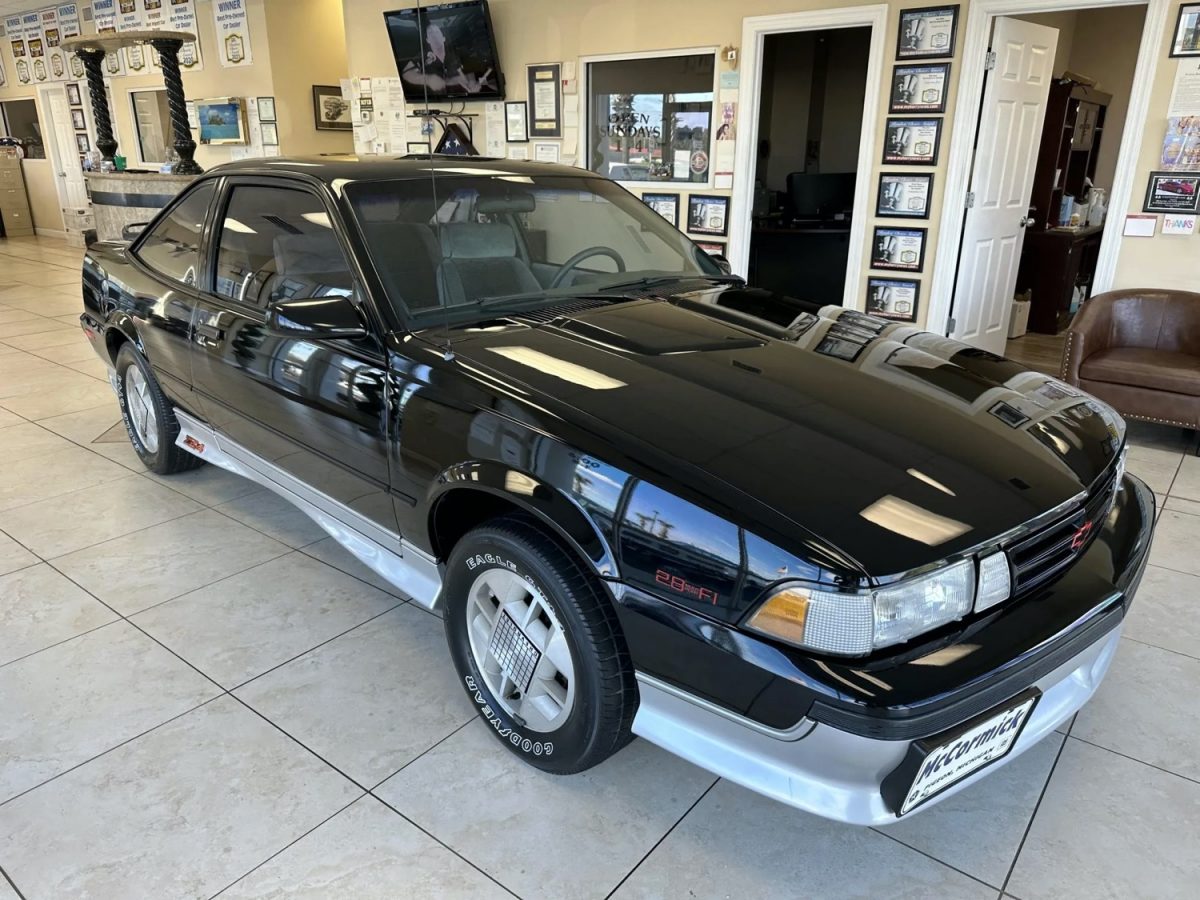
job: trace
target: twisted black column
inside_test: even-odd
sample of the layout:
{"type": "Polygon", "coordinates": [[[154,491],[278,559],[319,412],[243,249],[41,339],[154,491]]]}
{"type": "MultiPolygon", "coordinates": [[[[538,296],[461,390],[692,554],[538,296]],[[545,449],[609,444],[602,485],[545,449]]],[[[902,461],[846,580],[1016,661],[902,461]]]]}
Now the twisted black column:
{"type": "Polygon", "coordinates": [[[96,145],[105,160],[113,161],[118,144],[113,134],[111,117],[104,84],[102,67],[105,50],[96,48],[85,48],[75,52],[84,63],[97,138],[96,145]]]}
{"type": "Polygon", "coordinates": [[[178,53],[183,41],[175,39],[168,40],[154,40],[150,43],[159,53],[165,86],[168,98],[172,128],[174,135],[173,145],[180,158],[180,162],[173,168],[175,173],[188,175],[201,174],[204,170],[194,160],[196,144],[192,138],[186,108],[186,101],[178,59],[178,53]]]}

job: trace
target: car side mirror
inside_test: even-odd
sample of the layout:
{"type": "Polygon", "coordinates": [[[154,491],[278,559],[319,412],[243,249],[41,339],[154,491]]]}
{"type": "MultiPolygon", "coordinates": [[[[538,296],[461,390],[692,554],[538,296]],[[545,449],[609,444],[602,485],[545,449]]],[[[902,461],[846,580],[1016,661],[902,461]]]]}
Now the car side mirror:
{"type": "Polygon", "coordinates": [[[149,223],[145,222],[128,223],[122,227],[121,234],[123,240],[128,241],[132,241],[142,233],[149,223]]]}
{"type": "Polygon", "coordinates": [[[365,323],[357,305],[349,296],[327,296],[301,299],[286,300],[272,304],[269,308],[267,326],[271,332],[283,336],[303,338],[356,338],[366,336],[368,332],[365,323]]]}
{"type": "Polygon", "coordinates": [[[715,254],[711,257],[713,262],[715,262],[723,274],[728,275],[732,274],[732,266],[729,260],[722,254],[715,254]]]}

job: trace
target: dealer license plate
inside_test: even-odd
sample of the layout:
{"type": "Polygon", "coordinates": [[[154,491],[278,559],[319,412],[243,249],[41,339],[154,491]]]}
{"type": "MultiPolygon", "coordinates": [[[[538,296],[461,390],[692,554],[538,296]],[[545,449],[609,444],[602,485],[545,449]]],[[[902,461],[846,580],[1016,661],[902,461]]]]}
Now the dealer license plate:
{"type": "Polygon", "coordinates": [[[903,815],[922,803],[989,764],[1005,756],[1012,749],[1040,695],[1036,693],[977,723],[969,725],[954,736],[930,750],[918,764],[917,773],[898,813],[903,815]]]}

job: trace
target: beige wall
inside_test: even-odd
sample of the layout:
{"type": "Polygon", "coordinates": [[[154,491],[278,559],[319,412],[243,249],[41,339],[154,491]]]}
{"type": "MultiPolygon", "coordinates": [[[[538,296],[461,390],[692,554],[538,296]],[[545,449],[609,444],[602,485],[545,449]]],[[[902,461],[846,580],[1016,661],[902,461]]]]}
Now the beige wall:
{"type": "MultiPolygon", "coordinates": [[[[203,71],[183,73],[185,94],[189,100],[228,96],[240,97],[275,96],[281,153],[299,155],[351,151],[351,136],[344,132],[318,132],[313,125],[311,85],[336,83],[346,74],[342,0],[247,0],[253,65],[224,68],[218,56],[211,0],[197,0],[197,21],[204,64],[203,71]]],[[[163,88],[161,73],[110,79],[114,129],[120,150],[132,168],[142,164],[136,138],[130,92],[163,88]]],[[[36,227],[55,231],[63,229],[61,205],[49,162],[29,161],[23,165],[36,227]]],[[[0,90],[0,100],[37,97],[37,86],[17,83],[9,42],[0,40],[0,50],[9,84],[0,90]]],[[[195,159],[207,169],[232,159],[233,146],[198,146],[195,159]]],[[[94,31],[94,23],[84,22],[84,32],[94,31]]],[[[39,119],[49,121],[39,101],[39,119]]],[[[32,9],[49,3],[29,0],[32,9]]]]}
{"type": "MultiPolygon", "coordinates": [[[[1113,287],[1155,287],[1181,289],[1200,292],[1200,235],[1184,236],[1160,234],[1150,238],[1126,238],[1122,241],[1113,287]]],[[[1169,99],[1180,60],[1168,57],[1170,43],[1182,0],[1173,0],[1167,14],[1167,25],[1158,56],[1158,61],[1130,201],[1130,212],[1140,212],[1150,171],[1158,169],[1169,99]]]]}
{"type": "Polygon", "coordinates": [[[1111,191],[1145,18],[1145,5],[1135,5],[1075,11],[1022,15],[1015,18],[1057,28],[1059,35],[1053,71],[1059,77],[1067,70],[1096,80],[1096,88],[1114,97],[1107,111],[1094,183],[1111,191]]]}
{"type": "Polygon", "coordinates": [[[267,0],[266,11],[267,42],[271,50],[271,71],[279,125],[281,152],[291,155],[312,155],[326,153],[348,153],[353,151],[352,134],[342,131],[319,131],[313,126],[312,85],[335,85],[348,75],[342,0],[267,0]]]}

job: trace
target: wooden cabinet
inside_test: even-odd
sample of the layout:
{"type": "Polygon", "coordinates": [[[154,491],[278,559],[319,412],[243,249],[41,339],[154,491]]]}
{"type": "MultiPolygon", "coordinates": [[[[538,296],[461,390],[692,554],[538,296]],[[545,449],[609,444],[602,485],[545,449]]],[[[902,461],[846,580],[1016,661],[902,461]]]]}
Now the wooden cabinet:
{"type": "Polygon", "coordinates": [[[1067,223],[1059,220],[1063,197],[1068,195],[1080,198],[1084,188],[1084,179],[1094,179],[1103,134],[1106,115],[1111,96],[1086,86],[1067,81],[1053,83],[1049,92],[1031,200],[1033,228],[1041,230],[1067,223]]]}
{"type": "Polygon", "coordinates": [[[1054,335],[1067,327],[1071,318],[1070,307],[1077,287],[1082,288],[1084,298],[1089,297],[1099,252],[1102,227],[1086,227],[1070,230],[1058,226],[1069,224],[1060,220],[1064,196],[1083,197],[1085,179],[1094,180],[1110,95],[1071,81],[1058,81],[1050,87],[1030,204],[1032,222],[1025,236],[1017,281],[1017,292],[1031,291],[1029,330],[1054,335]]]}
{"type": "Polygon", "coordinates": [[[3,230],[3,235],[9,237],[34,235],[34,227],[26,189],[20,157],[13,148],[0,148],[0,224],[3,230]]]}
{"type": "Polygon", "coordinates": [[[1084,298],[1089,297],[1098,259],[1102,228],[1098,226],[1072,231],[1063,230],[1031,231],[1026,234],[1017,277],[1017,292],[1031,291],[1029,331],[1056,335],[1069,325],[1071,317],[1070,307],[1076,286],[1082,286],[1084,298]]]}

